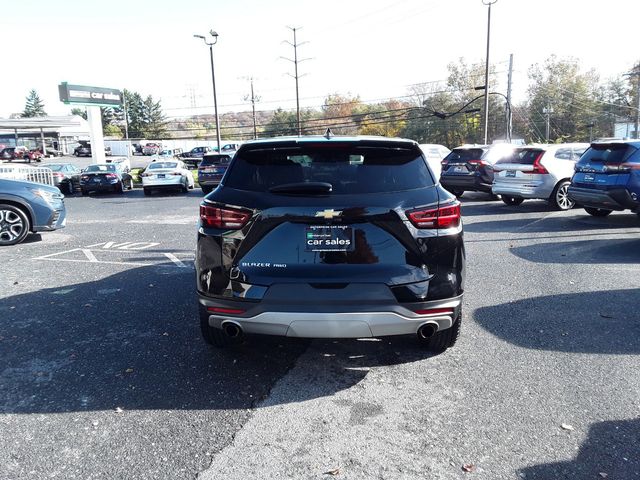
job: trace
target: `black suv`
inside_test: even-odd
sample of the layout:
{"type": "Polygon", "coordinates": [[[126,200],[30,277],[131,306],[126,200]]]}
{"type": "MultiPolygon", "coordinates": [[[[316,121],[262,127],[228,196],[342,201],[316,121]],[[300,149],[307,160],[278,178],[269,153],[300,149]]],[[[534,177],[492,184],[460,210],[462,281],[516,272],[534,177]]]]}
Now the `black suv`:
{"type": "Polygon", "coordinates": [[[238,150],[219,186],[201,202],[195,262],[202,334],[206,341],[219,347],[239,342],[244,333],[317,338],[355,338],[413,334],[433,350],[443,350],[455,344],[460,329],[465,263],[460,205],[454,197],[437,184],[417,143],[408,140],[367,137],[327,137],[280,138],[244,143],[238,150]]]}
{"type": "Polygon", "coordinates": [[[492,185],[494,177],[492,166],[499,160],[513,152],[513,146],[506,144],[497,144],[492,146],[478,145],[466,145],[455,148],[442,160],[442,170],[440,180],[441,185],[458,197],[462,196],[465,191],[474,191],[492,194],[492,185]]]}

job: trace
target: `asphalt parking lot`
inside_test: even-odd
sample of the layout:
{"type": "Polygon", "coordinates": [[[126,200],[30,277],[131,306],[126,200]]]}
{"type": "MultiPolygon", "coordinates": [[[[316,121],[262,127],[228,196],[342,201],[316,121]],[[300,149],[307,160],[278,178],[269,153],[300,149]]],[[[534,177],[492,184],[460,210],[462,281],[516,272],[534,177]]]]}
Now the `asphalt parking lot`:
{"type": "Polygon", "coordinates": [[[0,479],[46,478],[233,479],[262,478],[427,479],[640,479],[640,220],[632,213],[615,213],[606,219],[590,217],[581,210],[553,213],[544,202],[530,201],[512,208],[479,194],[462,197],[468,263],[462,334],[456,347],[438,356],[423,351],[413,338],[350,341],[304,341],[255,337],[225,352],[209,348],[200,338],[192,267],[199,188],[186,194],[144,196],[139,189],[122,194],[67,197],[68,227],[0,251],[0,359],[0,479]]]}

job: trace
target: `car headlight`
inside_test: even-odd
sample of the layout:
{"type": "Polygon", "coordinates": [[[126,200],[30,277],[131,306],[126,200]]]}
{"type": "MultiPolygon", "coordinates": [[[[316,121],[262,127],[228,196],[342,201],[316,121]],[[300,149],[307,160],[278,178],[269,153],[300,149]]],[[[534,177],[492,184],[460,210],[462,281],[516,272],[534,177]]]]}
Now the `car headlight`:
{"type": "Polygon", "coordinates": [[[30,188],[29,190],[35,195],[41,198],[48,204],[53,207],[54,202],[61,200],[64,196],[62,194],[50,192],[50,191],[42,189],[30,188]]]}

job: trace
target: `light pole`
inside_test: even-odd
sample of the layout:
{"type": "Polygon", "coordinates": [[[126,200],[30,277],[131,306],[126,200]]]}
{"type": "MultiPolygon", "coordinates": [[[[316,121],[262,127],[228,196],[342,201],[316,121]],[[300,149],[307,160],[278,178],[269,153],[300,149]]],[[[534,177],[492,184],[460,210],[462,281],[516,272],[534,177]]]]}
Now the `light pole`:
{"type": "Polygon", "coordinates": [[[488,110],[489,102],[488,98],[489,82],[489,65],[490,43],[491,8],[492,5],[498,1],[496,0],[482,0],[483,4],[488,6],[487,40],[486,56],[485,77],[485,86],[484,109],[484,144],[486,145],[488,142],[488,120],[489,114],[488,110]]]}
{"type": "Polygon", "coordinates": [[[207,42],[207,38],[202,35],[193,35],[197,38],[200,38],[209,46],[210,52],[211,67],[213,90],[214,105],[215,115],[216,133],[218,152],[220,152],[221,146],[221,142],[220,127],[218,111],[216,89],[215,76],[213,56],[213,51],[212,47],[217,43],[218,37],[218,33],[213,30],[210,30],[210,34],[213,39],[213,42],[207,42]]]}

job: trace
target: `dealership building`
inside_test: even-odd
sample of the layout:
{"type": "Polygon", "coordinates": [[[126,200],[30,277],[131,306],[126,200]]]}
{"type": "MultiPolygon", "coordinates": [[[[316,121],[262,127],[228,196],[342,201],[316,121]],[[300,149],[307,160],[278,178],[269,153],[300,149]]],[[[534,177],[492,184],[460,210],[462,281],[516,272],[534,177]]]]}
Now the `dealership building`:
{"type": "Polygon", "coordinates": [[[0,144],[6,146],[25,146],[31,149],[41,147],[43,143],[50,149],[58,150],[66,154],[72,154],[79,140],[89,140],[89,123],[80,116],[45,116],[40,117],[8,119],[0,118],[0,144]]]}

